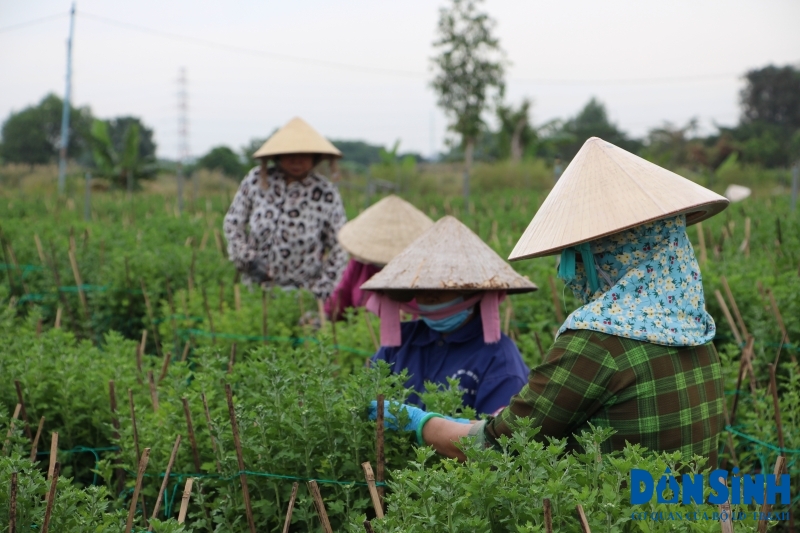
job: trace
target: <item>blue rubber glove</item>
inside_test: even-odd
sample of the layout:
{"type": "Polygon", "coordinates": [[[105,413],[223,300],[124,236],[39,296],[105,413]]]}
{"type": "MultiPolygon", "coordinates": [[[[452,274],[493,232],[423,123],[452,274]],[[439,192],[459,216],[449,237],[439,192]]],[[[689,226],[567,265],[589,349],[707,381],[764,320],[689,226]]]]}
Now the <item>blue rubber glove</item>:
{"type": "MultiPolygon", "coordinates": [[[[412,431],[416,432],[419,444],[424,444],[422,437],[422,429],[427,421],[433,418],[443,418],[457,423],[466,424],[470,423],[470,419],[460,418],[453,418],[435,413],[427,412],[415,406],[384,400],[384,427],[388,429],[395,430],[399,428],[399,423],[395,415],[389,412],[390,406],[392,410],[401,410],[405,411],[409,418],[408,422],[402,429],[406,431],[412,431]]],[[[377,401],[373,400],[370,404],[369,413],[369,420],[377,420],[377,401]]]]}

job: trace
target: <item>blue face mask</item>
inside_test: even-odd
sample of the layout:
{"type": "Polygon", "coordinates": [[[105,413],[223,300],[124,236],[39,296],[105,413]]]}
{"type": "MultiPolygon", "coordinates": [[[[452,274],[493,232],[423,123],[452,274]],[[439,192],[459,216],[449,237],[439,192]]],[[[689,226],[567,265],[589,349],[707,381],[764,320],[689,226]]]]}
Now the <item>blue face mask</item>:
{"type": "MultiPolygon", "coordinates": [[[[439,319],[434,319],[423,316],[419,317],[432,329],[442,333],[448,333],[453,331],[462,325],[469,317],[472,309],[466,309],[449,316],[439,319]]],[[[422,304],[418,304],[419,309],[424,312],[430,312],[439,311],[458,304],[464,301],[464,297],[459,297],[454,300],[440,304],[426,305],[422,304]]]]}

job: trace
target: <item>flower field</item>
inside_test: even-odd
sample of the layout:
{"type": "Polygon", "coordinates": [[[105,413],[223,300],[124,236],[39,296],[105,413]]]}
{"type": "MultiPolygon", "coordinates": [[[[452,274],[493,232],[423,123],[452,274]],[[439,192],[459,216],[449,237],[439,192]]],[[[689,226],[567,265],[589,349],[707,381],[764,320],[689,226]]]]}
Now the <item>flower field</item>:
{"type": "MultiPolygon", "coordinates": [[[[367,420],[366,406],[379,395],[402,402],[407,395],[403,376],[391,376],[385,366],[364,366],[376,347],[378,319],[357,310],[336,325],[318,318],[318,303],[309,292],[244,287],[226,256],[221,224],[227,205],[224,196],[210,197],[179,215],[173,199],[151,194],[126,198],[108,193],[94,198],[86,221],[81,203],[49,197],[0,196],[0,440],[0,532],[35,528],[67,533],[90,531],[335,531],[547,531],[550,519],[553,531],[717,531],[730,524],[735,531],[788,530],[798,527],[788,516],[768,523],[753,519],[761,504],[731,504],[736,521],[713,519],[720,507],[707,503],[630,505],[629,470],[649,470],[655,479],[670,471],[700,472],[713,466],[674,454],[655,455],[633,446],[617,454],[599,454],[599,443],[609,435],[603,428],[581,437],[584,453],[563,454],[564,442],[538,443],[534,428],[524,428],[504,443],[504,452],[468,450],[466,465],[437,458],[429,448],[417,448],[410,434],[387,432],[376,438],[376,424],[367,420]],[[369,461],[385,494],[386,514],[378,519],[362,465],[369,461]],[[709,519],[667,519],[676,508],[709,519]],[[312,487],[318,486],[321,503],[315,505],[312,487]],[[634,512],[662,519],[635,520],[634,512]]],[[[707,307],[719,327],[716,342],[726,377],[728,424],[720,439],[721,460],[745,473],[772,473],[779,456],[791,478],[792,505],[780,501],[774,512],[800,512],[800,225],[800,212],[790,213],[788,197],[763,196],[732,205],[720,215],[687,230],[702,268],[707,307]]],[[[541,360],[564,317],[578,305],[555,275],[555,259],[549,257],[512,264],[540,287],[538,292],[507,298],[501,307],[502,328],[514,339],[529,367],[541,360]]],[[[510,189],[483,194],[467,206],[459,199],[420,195],[407,198],[435,220],[448,213],[460,219],[505,258],[546,194],[510,189]]],[[[431,389],[423,398],[430,410],[456,415],[460,403],[459,391],[431,389]]],[[[349,218],[357,215],[364,198],[344,190],[349,218]]]]}

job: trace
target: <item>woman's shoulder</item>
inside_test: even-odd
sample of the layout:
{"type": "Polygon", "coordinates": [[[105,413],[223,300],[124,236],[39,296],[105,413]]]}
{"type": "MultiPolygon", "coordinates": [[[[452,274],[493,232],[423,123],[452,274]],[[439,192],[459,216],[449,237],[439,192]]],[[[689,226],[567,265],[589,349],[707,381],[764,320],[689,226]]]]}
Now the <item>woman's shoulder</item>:
{"type": "Polygon", "coordinates": [[[255,166],[246,174],[240,183],[240,189],[252,189],[258,185],[260,177],[260,166],[255,166]]]}

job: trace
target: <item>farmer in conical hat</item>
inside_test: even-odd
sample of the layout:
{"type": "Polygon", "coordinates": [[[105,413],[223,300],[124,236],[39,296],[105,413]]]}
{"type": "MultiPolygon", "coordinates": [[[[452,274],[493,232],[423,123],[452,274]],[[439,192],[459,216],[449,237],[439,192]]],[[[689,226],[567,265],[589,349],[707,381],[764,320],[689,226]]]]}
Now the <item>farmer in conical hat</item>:
{"type": "MultiPolygon", "coordinates": [[[[536,290],[536,285],[518,274],[475,234],[455,218],[446,216],[432,226],[360,288],[373,293],[367,301],[367,309],[381,316],[381,348],[373,357],[373,361],[383,360],[391,364],[393,373],[407,370],[410,376],[406,386],[423,393],[425,380],[446,386],[448,377],[458,378],[463,392],[463,405],[474,408],[479,414],[489,414],[508,404],[509,399],[525,384],[529,370],[524,363],[515,344],[500,331],[499,305],[506,295],[536,290]],[[400,310],[421,318],[400,325],[400,310]]],[[[421,402],[415,393],[408,401],[415,403],[421,402]]]]}
{"type": "Polygon", "coordinates": [[[326,299],[346,266],[347,255],[337,243],[336,234],[347,220],[338,190],[330,181],[313,169],[321,160],[341,158],[341,152],[300,118],[294,118],[279,130],[253,154],[262,163],[245,176],[224,219],[224,228],[230,258],[241,272],[246,283],[263,283],[289,288],[304,288],[313,292],[318,299],[326,299]],[[275,166],[268,168],[268,160],[274,160],[275,166]]]}
{"type": "Polygon", "coordinates": [[[686,459],[696,455],[707,457],[711,466],[716,464],[718,435],[723,423],[723,386],[720,364],[712,343],[716,325],[705,309],[700,270],[685,227],[716,214],[728,206],[728,199],[595,137],[587,141],[552,190],[511,254],[511,260],[562,254],[557,274],[584,304],[568,316],[543,363],[531,371],[528,382],[499,415],[470,426],[456,424],[407,405],[412,422],[405,428],[416,430],[419,438],[449,457],[464,457],[453,443],[470,434],[478,445],[496,445],[501,435],[511,435],[516,420],[526,417],[541,429],[536,438],[567,438],[569,449],[579,446],[572,436],[590,428],[588,424],[615,429],[615,434],[602,445],[603,451],[621,450],[629,442],[657,451],[681,451],[686,459]]]}
{"type": "Polygon", "coordinates": [[[353,307],[361,307],[365,304],[366,294],[361,289],[361,285],[382,269],[385,265],[425,231],[433,225],[433,221],[421,211],[406,201],[394,195],[389,195],[368,208],[354,219],[346,223],[338,233],[338,242],[350,255],[350,260],[339,282],[330,297],[326,300],[324,308],[328,317],[333,320],[343,320],[345,309],[353,307]]]}

